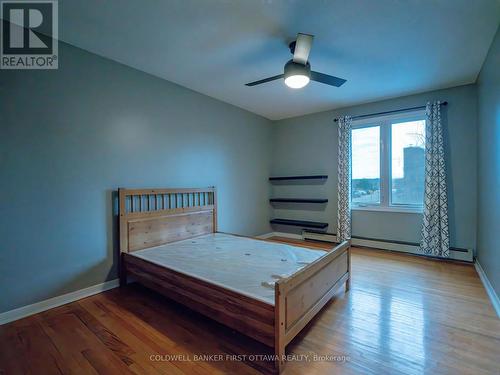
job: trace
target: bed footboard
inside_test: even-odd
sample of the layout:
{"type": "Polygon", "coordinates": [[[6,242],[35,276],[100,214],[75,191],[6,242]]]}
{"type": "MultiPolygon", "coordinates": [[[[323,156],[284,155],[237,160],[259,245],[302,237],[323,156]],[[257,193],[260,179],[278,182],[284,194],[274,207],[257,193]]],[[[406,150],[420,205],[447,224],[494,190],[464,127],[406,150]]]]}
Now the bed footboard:
{"type": "Polygon", "coordinates": [[[350,271],[350,241],[344,241],[329,252],[290,277],[278,281],[275,285],[275,341],[276,367],[281,372],[284,362],[285,347],[307,324],[332,297],[345,282],[347,291],[349,287],[350,271]]]}

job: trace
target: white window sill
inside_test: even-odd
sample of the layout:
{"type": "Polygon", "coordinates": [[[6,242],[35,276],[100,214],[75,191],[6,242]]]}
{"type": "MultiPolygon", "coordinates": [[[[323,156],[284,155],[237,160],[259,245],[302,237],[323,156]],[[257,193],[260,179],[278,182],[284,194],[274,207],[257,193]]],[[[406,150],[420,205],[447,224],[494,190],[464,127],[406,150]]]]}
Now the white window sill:
{"type": "Polygon", "coordinates": [[[370,206],[353,206],[352,205],[351,210],[356,211],[367,211],[382,212],[405,213],[420,214],[424,213],[422,208],[414,207],[392,207],[370,206]]]}

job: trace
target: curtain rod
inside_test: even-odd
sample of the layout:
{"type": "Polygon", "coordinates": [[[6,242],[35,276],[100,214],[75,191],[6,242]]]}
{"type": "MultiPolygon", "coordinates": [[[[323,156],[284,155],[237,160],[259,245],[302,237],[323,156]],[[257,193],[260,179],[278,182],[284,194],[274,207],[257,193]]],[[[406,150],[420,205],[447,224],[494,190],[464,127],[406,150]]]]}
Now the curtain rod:
{"type": "MultiPolygon", "coordinates": [[[[416,106],[418,107],[413,107],[395,110],[382,112],[367,114],[355,116],[352,117],[352,119],[359,119],[361,118],[388,114],[402,112],[413,110],[421,109],[425,109],[427,107],[425,106],[416,106]]],[[[441,105],[445,106],[449,103],[446,101],[444,101],[440,103],[441,105]]],[[[338,118],[334,118],[334,122],[338,122],[338,118]]]]}

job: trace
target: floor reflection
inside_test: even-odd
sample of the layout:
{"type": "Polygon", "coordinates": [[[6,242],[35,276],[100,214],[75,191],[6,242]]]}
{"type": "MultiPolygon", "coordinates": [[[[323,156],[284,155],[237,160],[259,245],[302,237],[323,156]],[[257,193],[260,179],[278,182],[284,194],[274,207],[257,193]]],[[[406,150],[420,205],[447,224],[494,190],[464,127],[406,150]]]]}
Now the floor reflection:
{"type": "Polygon", "coordinates": [[[362,355],[366,357],[372,357],[374,361],[381,362],[394,369],[407,370],[410,363],[415,373],[424,373],[426,359],[425,346],[425,321],[422,295],[418,292],[409,298],[398,296],[398,292],[391,289],[381,290],[374,288],[370,290],[365,290],[353,289],[350,302],[350,309],[351,313],[349,334],[352,340],[364,348],[362,355]]]}

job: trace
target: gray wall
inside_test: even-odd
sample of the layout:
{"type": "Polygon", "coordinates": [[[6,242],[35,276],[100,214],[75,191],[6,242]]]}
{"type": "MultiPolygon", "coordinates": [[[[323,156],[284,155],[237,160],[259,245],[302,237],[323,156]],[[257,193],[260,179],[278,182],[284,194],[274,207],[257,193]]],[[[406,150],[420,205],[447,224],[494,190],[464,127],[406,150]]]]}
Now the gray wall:
{"type": "MultiPolygon", "coordinates": [[[[442,115],[446,139],[449,192],[449,210],[451,246],[475,249],[476,237],[476,183],[477,101],[475,84],[393,99],[288,119],[276,122],[273,131],[273,156],[271,170],[273,175],[302,174],[328,174],[329,177],[325,185],[313,186],[301,185],[297,186],[273,185],[273,194],[277,196],[323,196],[329,198],[329,204],[321,211],[304,210],[274,209],[274,217],[299,218],[329,222],[329,232],[336,232],[337,204],[337,126],[332,119],[343,114],[357,115],[423,105],[429,100],[447,100],[450,104],[442,110],[442,115]]],[[[353,211],[353,235],[375,238],[420,242],[421,214],[409,213],[401,213],[353,211]]],[[[288,228],[278,226],[274,229],[281,231],[292,231],[288,228]]]]}
{"type": "Polygon", "coordinates": [[[267,202],[271,129],[270,121],[235,107],[65,44],[60,43],[60,68],[56,71],[0,71],[0,235],[1,240],[0,259],[0,312],[5,311],[116,278],[116,254],[113,245],[116,229],[113,224],[112,191],[120,187],[201,187],[214,185],[218,188],[219,230],[249,235],[268,232],[269,206],[267,202]]]}
{"type": "Polygon", "coordinates": [[[478,190],[477,251],[479,261],[498,295],[500,294],[500,247],[498,237],[500,226],[500,30],[496,35],[478,79],[478,190]]]}

